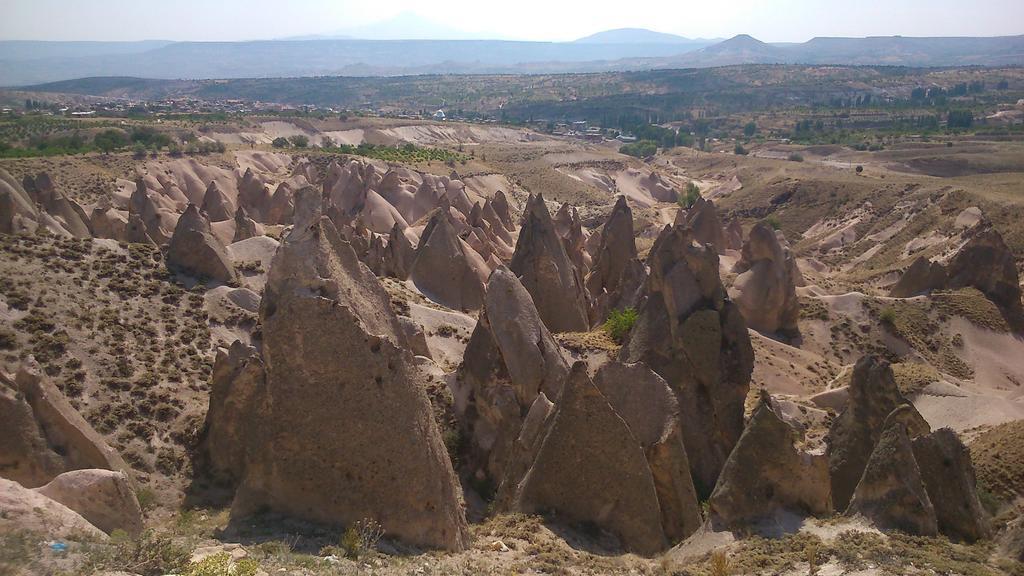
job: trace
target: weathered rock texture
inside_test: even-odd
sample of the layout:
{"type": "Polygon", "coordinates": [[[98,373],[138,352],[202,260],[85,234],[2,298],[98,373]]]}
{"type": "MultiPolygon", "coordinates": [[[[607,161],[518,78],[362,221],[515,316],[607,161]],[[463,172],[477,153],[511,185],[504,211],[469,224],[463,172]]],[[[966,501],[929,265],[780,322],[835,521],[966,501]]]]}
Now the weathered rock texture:
{"type": "Polygon", "coordinates": [[[950,538],[971,542],[991,536],[991,528],[986,514],[978,498],[974,471],[969,452],[953,430],[944,428],[914,439],[912,443],[913,452],[926,489],[935,511],[939,531],[950,538]]]}
{"type": "Polygon", "coordinates": [[[827,458],[823,455],[815,455],[801,452],[795,445],[799,435],[774,410],[766,393],[762,392],[762,399],[739,441],[729,457],[709,502],[712,520],[735,530],[763,520],[769,520],[778,510],[807,515],[828,515],[832,511],[827,458]]]}
{"type": "Polygon", "coordinates": [[[898,530],[912,535],[933,536],[938,533],[936,513],[922,480],[921,472],[914,457],[912,445],[906,426],[896,418],[890,418],[886,423],[877,444],[873,450],[847,509],[847,514],[863,515],[880,528],[898,530]]]}
{"type": "Polygon", "coordinates": [[[653,478],[641,445],[629,428],[587,376],[585,363],[577,363],[573,367],[529,471],[519,485],[514,502],[515,509],[529,513],[554,511],[559,518],[571,522],[591,522],[617,535],[627,549],[648,556],[666,548],[667,540],[661,525],[661,513],[653,478]]]}
{"type": "Polygon", "coordinates": [[[224,246],[212,233],[209,220],[191,203],[179,220],[170,241],[167,257],[168,266],[194,276],[212,279],[224,283],[237,281],[237,273],[233,267],[233,263],[224,246]]]}
{"type": "Polygon", "coordinates": [[[74,539],[105,540],[106,535],[73,510],[33,490],[29,489],[14,481],[0,478],[0,508],[3,512],[0,516],[0,536],[22,531],[27,531],[44,534],[49,538],[58,539],[74,539]]]}
{"type": "Polygon", "coordinates": [[[504,467],[523,426],[523,421],[539,394],[544,393],[548,399],[558,399],[569,367],[559,346],[543,323],[530,295],[511,271],[500,266],[488,280],[483,309],[466,349],[457,375],[461,390],[456,399],[456,405],[463,414],[472,453],[468,463],[474,472],[489,476],[497,486],[505,475],[504,467]]]}
{"type": "Polygon", "coordinates": [[[949,279],[948,288],[955,289],[965,287],[974,287],[983,293],[999,307],[1008,323],[1015,332],[1024,332],[1024,305],[1022,307],[1020,281],[1013,253],[1009,249],[998,231],[987,224],[982,224],[968,231],[969,239],[950,261],[948,268],[949,279]]]}
{"type": "Polygon", "coordinates": [[[889,295],[893,297],[906,298],[923,294],[946,287],[948,276],[945,266],[940,263],[931,261],[923,256],[917,258],[892,287],[889,295]]]}
{"type": "Polygon", "coordinates": [[[620,353],[620,360],[627,363],[643,362],[661,376],[676,393],[681,413],[682,431],[697,494],[709,495],[728,456],[743,431],[743,409],[753,367],[753,352],[746,326],[738,309],[727,297],[720,280],[717,253],[703,245],[694,244],[690,229],[678,226],[667,226],[655,243],[648,259],[650,271],[637,321],[620,353]]]}
{"type": "Polygon", "coordinates": [[[483,259],[456,234],[451,222],[449,212],[440,209],[435,211],[422,233],[411,270],[410,277],[419,290],[432,300],[450,308],[461,310],[479,310],[483,300],[483,286],[486,281],[489,270],[483,259]]]}
{"type": "Polygon", "coordinates": [[[255,348],[236,340],[227,350],[219,349],[215,361],[211,380],[210,399],[201,443],[209,470],[217,478],[234,483],[243,479],[246,464],[253,456],[253,440],[258,437],[261,419],[266,416],[266,379],[265,368],[261,357],[255,348]]]}
{"type": "Polygon", "coordinates": [[[883,430],[883,425],[891,412],[901,406],[910,406],[909,402],[899,393],[891,367],[887,361],[873,356],[864,356],[856,363],[848,390],[849,398],[843,411],[833,422],[826,438],[828,449],[833,504],[837,510],[845,510],[883,430]]]}
{"type": "Polygon", "coordinates": [[[699,197],[689,209],[682,216],[685,224],[692,228],[694,239],[699,243],[712,245],[718,254],[724,254],[728,244],[727,237],[716,207],[712,201],[699,197]]]}
{"type": "Polygon", "coordinates": [[[58,388],[42,376],[37,366],[30,364],[21,367],[12,382],[0,373],[0,476],[16,481],[27,487],[36,487],[47,483],[62,472],[80,469],[97,468],[128,472],[128,467],[122,459],[68,402],[58,388]]]}
{"type": "Polygon", "coordinates": [[[542,196],[538,194],[529,198],[524,215],[524,221],[509,268],[518,276],[536,304],[537,309],[546,326],[553,332],[572,332],[587,331],[589,327],[587,299],[580,274],[570,259],[556,230],[542,196]]]}
{"type": "Polygon", "coordinates": [[[739,308],[748,326],[761,332],[773,333],[778,332],[792,334],[797,332],[800,313],[799,301],[796,294],[796,279],[798,275],[795,260],[789,250],[781,245],[772,229],[763,223],[758,223],[751,229],[750,234],[742,249],[742,256],[735,268],[738,275],[729,291],[730,296],[739,308]]]}
{"type": "Polygon", "coordinates": [[[593,306],[591,323],[596,325],[604,321],[611,309],[620,309],[635,305],[638,288],[643,284],[644,268],[638,259],[634,233],[632,212],[628,205],[624,196],[619,196],[599,235],[600,240],[586,284],[593,306]]]}
{"type": "Polygon", "coordinates": [[[129,479],[121,472],[97,469],[85,469],[62,473],[47,484],[37,489],[38,492],[78,513],[90,523],[109,535],[115,530],[122,530],[133,536],[140,534],[144,528],[142,511],[129,479]]]}
{"type": "Polygon", "coordinates": [[[384,288],[337,233],[329,219],[321,218],[319,192],[309,189],[296,199],[295,226],[282,242],[270,269],[261,309],[268,409],[265,417],[253,423],[261,432],[233,506],[235,516],[244,516],[264,507],[311,521],[347,525],[364,518],[376,519],[387,533],[412,544],[460,551],[468,545],[468,529],[462,508],[459,487],[420,378],[384,288]]]}

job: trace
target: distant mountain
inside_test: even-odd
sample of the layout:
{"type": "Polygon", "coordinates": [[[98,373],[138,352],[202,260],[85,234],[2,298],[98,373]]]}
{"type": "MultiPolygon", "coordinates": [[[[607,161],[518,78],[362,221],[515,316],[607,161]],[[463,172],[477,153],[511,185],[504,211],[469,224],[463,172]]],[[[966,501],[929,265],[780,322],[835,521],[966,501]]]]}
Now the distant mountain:
{"type": "Polygon", "coordinates": [[[697,44],[706,45],[714,44],[715,40],[691,39],[682,36],[639,28],[622,28],[599,32],[576,40],[575,43],[588,44],[643,44],[647,43],[654,44],[661,43],[693,45],[697,44]]]}
{"type": "MultiPolygon", "coordinates": [[[[593,72],[679,68],[701,68],[741,64],[836,64],[929,67],[973,65],[992,66],[1024,66],[1024,36],[980,38],[908,38],[904,37],[818,38],[799,44],[767,44],[745,34],[706,46],[672,42],[610,42],[609,38],[638,38],[633,32],[615,33],[605,41],[569,42],[536,42],[489,40],[311,40],[231,42],[75,43],[39,43],[32,45],[0,41],[0,86],[20,86],[87,77],[125,76],[164,79],[213,79],[324,76],[389,76],[423,74],[499,74],[593,72]]],[[[399,34],[398,26],[387,34],[399,34]]]]}

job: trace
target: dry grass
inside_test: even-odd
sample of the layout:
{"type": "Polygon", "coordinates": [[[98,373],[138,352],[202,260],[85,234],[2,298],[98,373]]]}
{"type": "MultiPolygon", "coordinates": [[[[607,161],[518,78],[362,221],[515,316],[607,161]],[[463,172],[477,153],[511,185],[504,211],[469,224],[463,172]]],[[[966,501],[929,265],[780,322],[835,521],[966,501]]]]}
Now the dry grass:
{"type": "Polygon", "coordinates": [[[996,426],[980,435],[969,445],[979,488],[1008,501],[1018,497],[1024,497],[1024,421],[1016,421],[996,426]]]}

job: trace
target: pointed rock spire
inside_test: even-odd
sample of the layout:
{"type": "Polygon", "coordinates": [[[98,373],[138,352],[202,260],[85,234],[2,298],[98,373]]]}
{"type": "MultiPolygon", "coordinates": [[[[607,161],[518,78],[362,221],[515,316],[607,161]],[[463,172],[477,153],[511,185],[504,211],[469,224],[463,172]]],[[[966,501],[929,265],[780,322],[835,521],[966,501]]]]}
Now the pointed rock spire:
{"type": "Polygon", "coordinates": [[[224,283],[237,281],[237,273],[234,268],[232,260],[224,246],[212,233],[209,220],[194,204],[189,204],[179,220],[172,236],[167,255],[167,266],[193,276],[209,278],[224,283]]]}

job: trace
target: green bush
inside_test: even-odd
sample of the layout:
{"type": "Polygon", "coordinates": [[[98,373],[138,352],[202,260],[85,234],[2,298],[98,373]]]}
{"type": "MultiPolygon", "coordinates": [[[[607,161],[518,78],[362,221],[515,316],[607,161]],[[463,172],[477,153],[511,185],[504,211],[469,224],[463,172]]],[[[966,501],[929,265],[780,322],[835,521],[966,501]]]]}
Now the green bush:
{"type": "Polygon", "coordinates": [[[276,148],[284,148],[288,147],[290,143],[288,139],[284,137],[276,137],[272,142],[272,146],[276,148]]]}
{"type": "Polygon", "coordinates": [[[636,310],[632,308],[627,308],[623,310],[613,310],[604,324],[603,328],[614,341],[622,343],[636,322],[638,315],[636,310]]]}
{"type": "Polygon", "coordinates": [[[308,138],[304,135],[294,135],[289,139],[291,143],[294,147],[301,148],[306,148],[309,142],[308,138]]]}
{"type": "Polygon", "coordinates": [[[221,552],[210,556],[196,563],[190,563],[183,576],[255,576],[261,567],[256,561],[249,559],[242,559],[237,562],[232,562],[231,557],[227,552],[221,552]]]}
{"type": "Polygon", "coordinates": [[[655,155],[657,151],[657,143],[651,140],[640,140],[633,143],[623,145],[619,150],[620,153],[640,158],[644,158],[655,155]]]}
{"type": "Polygon", "coordinates": [[[364,519],[356,522],[349,526],[343,534],[340,541],[340,545],[345,551],[345,556],[355,561],[363,554],[374,548],[384,533],[383,527],[377,522],[371,519],[364,519]]]}
{"type": "Polygon", "coordinates": [[[684,193],[677,198],[677,202],[681,208],[688,209],[693,206],[697,199],[701,197],[700,188],[692,181],[687,184],[684,193]]]}
{"type": "Polygon", "coordinates": [[[893,326],[896,320],[897,314],[895,309],[891,307],[887,307],[881,311],[880,316],[880,321],[885,325],[889,326],[893,326]]]}
{"type": "Polygon", "coordinates": [[[803,162],[804,158],[801,154],[797,153],[793,153],[789,154],[788,159],[789,161],[798,162],[803,162]]]}
{"type": "Polygon", "coordinates": [[[747,155],[748,151],[739,143],[737,143],[734,148],[734,153],[737,155],[747,155]]]}

